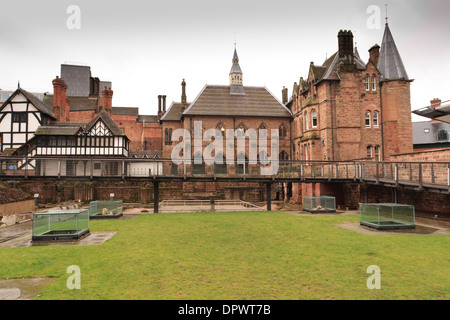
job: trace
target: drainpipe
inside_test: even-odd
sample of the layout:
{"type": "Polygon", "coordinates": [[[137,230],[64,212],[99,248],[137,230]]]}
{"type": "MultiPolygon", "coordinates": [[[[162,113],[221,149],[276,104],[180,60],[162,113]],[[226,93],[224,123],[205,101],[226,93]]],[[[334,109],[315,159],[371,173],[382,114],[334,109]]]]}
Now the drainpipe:
{"type": "Polygon", "coordinates": [[[335,155],[334,140],[334,126],[333,109],[333,105],[332,88],[332,84],[333,83],[329,82],[330,96],[330,102],[331,116],[331,120],[332,142],[332,161],[336,160],[335,159],[335,155]]]}
{"type": "Polygon", "coordinates": [[[383,112],[382,93],[382,89],[383,83],[381,80],[379,84],[380,90],[380,122],[381,127],[382,151],[382,161],[385,161],[385,156],[384,139],[384,131],[383,116],[383,112]]]}

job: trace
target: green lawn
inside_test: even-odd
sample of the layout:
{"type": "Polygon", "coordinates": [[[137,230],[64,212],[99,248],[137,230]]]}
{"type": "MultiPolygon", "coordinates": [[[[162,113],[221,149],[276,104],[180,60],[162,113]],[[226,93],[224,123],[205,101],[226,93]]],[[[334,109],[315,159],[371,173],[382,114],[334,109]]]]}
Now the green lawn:
{"type": "Polygon", "coordinates": [[[359,216],[299,216],[278,212],[243,213],[152,214],[129,220],[94,220],[90,222],[90,231],[117,231],[115,236],[102,245],[82,246],[56,246],[0,249],[0,278],[13,278],[51,276],[58,278],[42,291],[38,299],[450,299],[450,236],[415,236],[405,235],[383,236],[370,236],[339,228],[334,225],[346,221],[359,221],[359,216]],[[69,276],[66,272],[69,265],[78,265],[81,270],[81,290],[67,290],[66,283],[69,276]],[[381,290],[369,290],[365,284],[369,276],[366,272],[369,265],[378,265],[381,270],[381,290]]]}

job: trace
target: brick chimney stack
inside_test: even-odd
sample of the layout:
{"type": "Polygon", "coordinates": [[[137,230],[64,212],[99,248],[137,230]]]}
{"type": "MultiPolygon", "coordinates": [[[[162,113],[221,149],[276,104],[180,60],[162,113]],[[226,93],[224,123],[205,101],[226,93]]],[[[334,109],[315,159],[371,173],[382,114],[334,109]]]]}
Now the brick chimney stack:
{"type": "Polygon", "coordinates": [[[182,105],[186,105],[187,104],[186,89],[186,84],[185,79],[183,79],[181,84],[182,86],[182,90],[181,101],[182,105]]]}
{"type": "Polygon", "coordinates": [[[53,105],[54,105],[53,112],[58,122],[67,122],[69,114],[69,106],[67,102],[68,100],[66,94],[67,86],[63,80],[57,76],[52,82],[54,90],[53,105]]]}
{"type": "Polygon", "coordinates": [[[440,107],[441,105],[441,99],[435,98],[434,99],[430,101],[432,109],[433,108],[440,107]]]}
{"type": "MultiPolygon", "coordinates": [[[[430,101],[431,107],[432,109],[433,107],[433,109],[441,106],[441,99],[437,98],[434,98],[434,99],[430,101]]],[[[439,120],[432,119],[432,122],[439,122],[439,120]]]]}
{"type": "Polygon", "coordinates": [[[372,46],[369,50],[370,59],[377,67],[378,63],[380,52],[380,47],[377,43],[376,45],[372,46]]]}
{"type": "Polygon", "coordinates": [[[349,30],[340,30],[338,34],[339,59],[345,64],[352,64],[354,59],[353,58],[354,54],[353,45],[353,35],[351,31],[349,30]]]}
{"type": "Polygon", "coordinates": [[[162,98],[163,104],[162,102],[162,107],[163,115],[166,111],[166,95],[163,95],[162,98]]]}
{"type": "Polygon", "coordinates": [[[162,115],[162,95],[158,95],[158,116],[161,117],[162,115]]]}
{"type": "Polygon", "coordinates": [[[111,87],[107,88],[106,85],[102,91],[103,109],[107,112],[111,114],[112,114],[112,104],[113,90],[111,90],[111,87]]]}
{"type": "Polygon", "coordinates": [[[282,93],[282,103],[285,104],[288,102],[288,89],[283,86],[282,93]]]}

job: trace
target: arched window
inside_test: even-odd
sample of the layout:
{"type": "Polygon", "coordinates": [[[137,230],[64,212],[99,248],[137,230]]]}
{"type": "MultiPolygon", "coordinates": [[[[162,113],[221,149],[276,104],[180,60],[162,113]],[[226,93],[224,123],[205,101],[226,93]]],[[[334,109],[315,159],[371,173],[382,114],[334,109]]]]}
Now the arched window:
{"type": "Polygon", "coordinates": [[[287,135],[287,131],[284,125],[282,123],[279,128],[279,137],[286,137],[287,135]]]}
{"type": "Polygon", "coordinates": [[[284,161],[285,161],[289,160],[289,156],[287,152],[283,151],[279,154],[279,160],[284,161]]]}
{"type": "Polygon", "coordinates": [[[312,110],[311,113],[311,118],[312,128],[316,128],[317,126],[317,114],[316,110],[312,110]]]}
{"type": "Polygon", "coordinates": [[[265,166],[269,164],[269,159],[266,151],[263,150],[258,153],[258,164],[262,166],[265,166]]]}
{"type": "Polygon", "coordinates": [[[376,76],[374,75],[372,75],[372,91],[376,91],[376,76]]]}
{"type": "Polygon", "coordinates": [[[239,153],[237,157],[237,161],[238,161],[236,165],[236,174],[248,174],[248,159],[244,153],[239,153]]]}
{"type": "Polygon", "coordinates": [[[366,157],[372,159],[372,146],[368,145],[370,146],[367,146],[366,150],[367,154],[366,157]]]}
{"type": "Polygon", "coordinates": [[[222,153],[219,153],[215,156],[214,169],[215,174],[227,174],[227,167],[226,160],[222,153]]]}
{"type": "Polygon", "coordinates": [[[365,90],[368,91],[370,90],[370,78],[368,74],[367,74],[365,78],[365,90]]]}
{"type": "Polygon", "coordinates": [[[216,129],[220,131],[223,137],[225,134],[225,132],[226,130],[223,124],[223,122],[222,124],[221,122],[217,124],[216,129]]]}
{"type": "Polygon", "coordinates": [[[236,130],[236,135],[239,136],[245,136],[245,133],[246,129],[243,123],[241,123],[236,130]]]}
{"type": "Polygon", "coordinates": [[[194,161],[192,169],[194,175],[195,174],[204,174],[205,172],[205,163],[203,157],[201,153],[196,153],[194,156],[194,161]],[[200,161],[198,159],[201,159],[201,163],[197,163],[200,161]],[[197,162],[196,160],[197,159],[197,162]]]}
{"type": "Polygon", "coordinates": [[[166,145],[170,145],[172,143],[171,139],[172,135],[172,129],[170,129],[166,128],[165,131],[165,143],[166,145]]]}
{"type": "Polygon", "coordinates": [[[438,133],[438,141],[448,141],[448,132],[445,130],[440,130],[438,133]]]}
{"type": "Polygon", "coordinates": [[[377,161],[381,161],[381,151],[380,153],[381,149],[380,146],[376,145],[378,146],[375,146],[374,151],[375,149],[375,160],[377,161]]]}
{"type": "Polygon", "coordinates": [[[379,124],[378,117],[379,113],[378,111],[374,111],[373,114],[373,126],[374,128],[378,128],[378,122],[379,124]]]}
{"type": "Polygon", "coordinates": [[[306,111],[305,112],[304,116],[305,118],[305,130],[309,130],[309,126],[308,115],[306,111]]]}
{"type": "Polygon", "coordinates": [[[371,126],[371,115],[370,111],[366,111],[365,114],[365,124],[366,128],[370,128],[371,126]]]}
{"type": "Polygon", "coordinates": [[[265,124],[263,123],[261,123],[258,129],[258,133],[260,137],[265,138],[267,137],[267,128],[265,124]]]}

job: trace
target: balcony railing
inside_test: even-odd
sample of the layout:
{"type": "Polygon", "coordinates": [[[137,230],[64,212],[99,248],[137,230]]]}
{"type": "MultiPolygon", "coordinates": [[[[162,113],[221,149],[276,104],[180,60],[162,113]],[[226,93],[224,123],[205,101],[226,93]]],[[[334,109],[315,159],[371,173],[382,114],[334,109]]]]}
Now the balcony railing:
{"type": "Polygon", "coordinates": [[[38,157],[0,157],[0,179],[40,177],[38,178],[118,178],[125,179],[129,178],[179,180],[199,179],[208,180],[225,179],[232,180],[259,179],[277,181],[305,182],[309,181],[324,182],[365,182],[377,184],[389,184],[395,186],[413,186],[423,189],[431,187],[450,192],[450,162],[399,162],[333,161],[269,161],[265,166],[259,162],[246,160],[245,163],[236,161],[221,164],[213,163],[194,164],[193,160],[189,163],[181,163],[177,165],[170,159],[155,158],[151,159],[92,157],[75,157],[71,156],[49,157],[38,157]]]}

